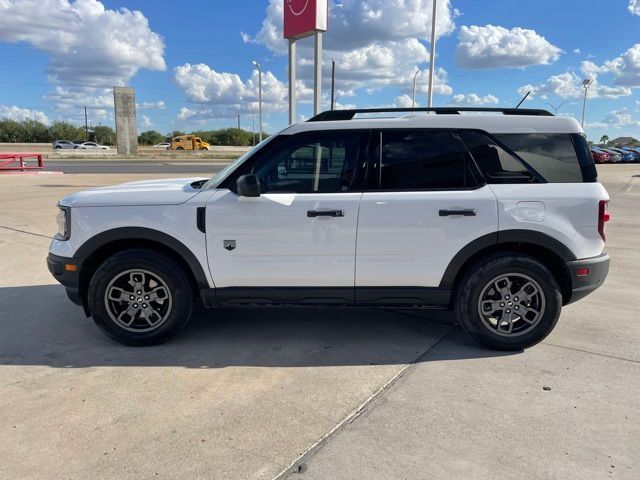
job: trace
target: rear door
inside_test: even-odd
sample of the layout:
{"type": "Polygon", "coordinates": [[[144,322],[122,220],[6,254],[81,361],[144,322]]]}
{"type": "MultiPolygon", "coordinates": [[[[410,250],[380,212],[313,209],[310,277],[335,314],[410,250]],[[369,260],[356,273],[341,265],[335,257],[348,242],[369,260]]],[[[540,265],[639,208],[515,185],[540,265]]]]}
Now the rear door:
{"type": "Polygon", "coordinates": [[[437,303],[447,295],[430,297],[430,290],[439,287],[445,270],[455,255],[469,243],[486,234],[496,232],[498,226],[496,199],[490,188],[483,183],[472,159],[458,136],[447,130],[390,130],[373,133],[377,138],[372,148],[367,179],[367,189],[363,194],[360,205],[356,259],[356,301],[364,303],[437,303]]]}

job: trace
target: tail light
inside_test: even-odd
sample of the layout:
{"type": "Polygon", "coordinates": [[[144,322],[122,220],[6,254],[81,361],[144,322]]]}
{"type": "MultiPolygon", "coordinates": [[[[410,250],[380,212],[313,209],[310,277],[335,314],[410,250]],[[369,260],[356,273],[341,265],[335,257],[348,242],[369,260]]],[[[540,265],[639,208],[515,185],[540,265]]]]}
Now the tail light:
{"type": "Polygon", "coordinates": [[[600,200],[599,203],[598,227],[598,231],[604,242],[606,242],[605,227],[605,223],[611,219],[611,216],[607,209],[609,200],[600,200]]]}

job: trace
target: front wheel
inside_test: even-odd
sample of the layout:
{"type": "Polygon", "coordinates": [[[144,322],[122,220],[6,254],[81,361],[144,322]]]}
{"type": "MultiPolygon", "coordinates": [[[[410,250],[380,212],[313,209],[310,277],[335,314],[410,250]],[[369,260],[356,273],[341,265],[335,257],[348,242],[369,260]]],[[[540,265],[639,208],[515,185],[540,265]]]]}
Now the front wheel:
{"type": "Polygon", "coordinates": [[[534,345],[543,340],[554,328],[561,312],[562,298],[560,288],[553,274],[541,263],[532,257],[514,254],[489,257],[466,272],[459,286],[456,301],[456,310],[459,322],[463,328],[470,336],[483,345],[500,350],[520,350],[534,345]]]}
{"type": "Polygon", "coordinates": [[[190,282],[181,266],[169,257],[154,251],[143,249],[131,249],[116,254],[108,259],[98,268],[90,282],[88,293],[88,302],[94,321],[103,332],[121,344],[138,346],[159,344],[168,340],[182,330],[190,318],[193,304],[193,292],[190,282]]]}

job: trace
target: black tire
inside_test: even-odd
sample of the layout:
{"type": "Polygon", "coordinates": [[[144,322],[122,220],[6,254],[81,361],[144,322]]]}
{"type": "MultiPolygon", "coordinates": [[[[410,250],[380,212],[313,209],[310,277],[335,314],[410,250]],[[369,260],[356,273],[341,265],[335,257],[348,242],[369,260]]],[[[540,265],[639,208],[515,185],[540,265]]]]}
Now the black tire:
{"type": "Polygon", "coordinates": [[[184,150],[184,148],[182,147],[177,147],[176,150],[184,150]]]}
{"type": "MultiPolygon", "coordinates": [[[[101,330],[112,339],[125,345],[138,346],[146,346],[164,343],[182,330],[190,318],[193,307],[193,288],[184,270],[177,262],[160,252],[146,249],[131,249],[117,253],[102,263],[95,272],[90,282],[88,292],[88,303],[94,321],[101,330]],[[113,281],[123,282],[127,275],[135,274],[136,269],[147,273],[150,279],[155,277],[165,284],[169,294],[167,307],[162,318],[156,313],[158,320],[158,326],[154,327],[149,323],[148,331],[136,330],[136,325],[146,321],[139,311],[132,316],[139,316],[128,330],[110,315],[109,311],[127,304],[132,306],[128,300],[119,303],[109,302],[106,298],[107,289],[113,281]]],[[[153,299],[148,301],[151,309],[153,299]]],[[[152,311],[151,317],[155,317],[152,311]]]]}
{"type": "MultiPolygon", "coordinates": [[[[480,343],[491,348],[501,350],[521,350],[532,346],[543,340],[554,328],[561,313],[562,301],[562,294],[556,278],[544,265],[534,258],[524,255],[514,253],[512,254],[499,254],[487,257],[475,264],[467,270],[458,286],[455,302],[455,308],[460,325],[471,337],[480,343]],[[497,328],[480,313],[480,298],[483,292],[494,292],[502,298],[501,293],[491,287],[495,278],[512,273],[511,279],[527,282],[526,277],[533,280],[539,288],[540,296],[535,297],[534,302],[538,302],[538,308],[542,304],[541,314],[530,316],[537,323],[529,324],[521,319],[506,323],[511,323],[512,333],[497,331],[506,324],[496,322],[497,328]],[[517,323],[522,330],[518,333],[514,327],[517,323]]],[[[511,303],[516,305],[515,298],[512,294],[511,303]]],[[[498,314],[502,320],[505,310],[498,314]]],[[[517,284],[513,288],[518,289],[517,284]]]]}

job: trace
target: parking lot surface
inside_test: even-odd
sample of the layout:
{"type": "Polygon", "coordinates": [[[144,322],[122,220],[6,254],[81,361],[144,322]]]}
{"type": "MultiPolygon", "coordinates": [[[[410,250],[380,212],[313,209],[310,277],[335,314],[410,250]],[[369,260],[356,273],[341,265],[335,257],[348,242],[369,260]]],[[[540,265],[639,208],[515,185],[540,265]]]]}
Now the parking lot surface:
{"type": "MultiPolygon", "coordinates": [[[[566,307],[554,332],[543,343],[524,352],[503,353],[480,348],[462,334],[449,313],[354,309],[245,309],[198,312],[184,333],[164,346],[128,349],[109,340],[73,305],[47,271],[45,259],[51,234],[55,231],[56,202],[61,196],[85,188],[147,178],[177,176],[158,165],[156,174],[82,174],[55,176],[0,177],[0,378],[0,478],[182,478],[267,479],[285,477],[306,479],[371,478],[488,478],[559,479],[607,478],[636,479],[640,477],[640,300],[637,294],[640,259],[640,165],[603,165],[598,170],[612,198],[607,250],[613,259],[606,285],[579,303],[566,307]]],[[[200,172],[206,175],[213,170],[205,165],[200,172]]]]}

